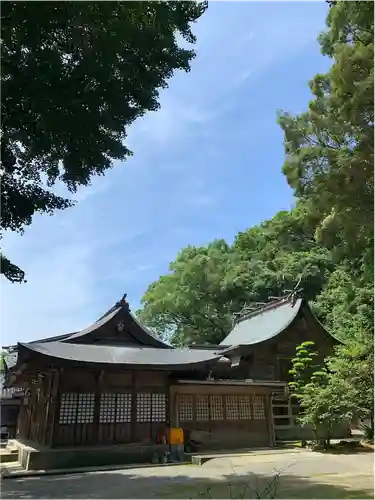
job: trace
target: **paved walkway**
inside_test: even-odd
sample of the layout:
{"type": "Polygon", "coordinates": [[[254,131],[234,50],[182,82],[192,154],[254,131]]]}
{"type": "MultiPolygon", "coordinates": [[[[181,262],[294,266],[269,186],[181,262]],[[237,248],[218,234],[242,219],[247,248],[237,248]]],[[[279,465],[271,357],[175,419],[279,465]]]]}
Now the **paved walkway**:
{"type": "Polygon", "coordinates": [[[373,498],[373,454],[339,455],[320,454],[307,451],[296,451],[291,453],[229,457],[216,458],[201,466],[185,465],[170,467],[156,467],[65,475],[61,476],[47,476],[36,478],[8,479],[2,481],[1,498],[13,498],[26,499],[62,498],[66,499],[77,498],[229,498],[228,482],[235,484],[235,488],[247,488],[246,496],[241,498],[257,498],[254,490],[261,491],[268,485],[277,488],[276,498],[280,495],[284,498],[373,498]],[[279,470],[278,485],[272,479],[279,470]]]}

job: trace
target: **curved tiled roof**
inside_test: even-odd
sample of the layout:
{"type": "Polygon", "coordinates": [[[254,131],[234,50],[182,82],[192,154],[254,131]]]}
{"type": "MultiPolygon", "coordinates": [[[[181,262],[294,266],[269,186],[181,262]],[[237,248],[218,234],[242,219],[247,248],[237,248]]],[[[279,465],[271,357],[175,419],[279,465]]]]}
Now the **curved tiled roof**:
{"type": "Polygon", "coordinates": [[[83,337],[97,330],[102,326],[108,323],[108,322],[122,311],[123,307],[120,306],[107,313],[98,320],[89,326],[84,329],[74,333],[70,334],[65,338],[61,341],[64,342],[83,337]]]}
{"type": "Polygon", "coordinates": [[[302,305],[302,299],[297,299],[295,302],[285,299],[277,303],[264,308],[239,321],[228,335],[220,344],[224,346],[247,345],[257,344],[276,336],[288,327],[297,315],[302,305]]]}
{"type": "Polygon", "coordinates": [[[158,369],[201,364],[213,361],[217,361],[224,356],[223,351],[217,352],[210,352],[205,350],[177,349],[161,349],[145,347],[125,347],[104,345],[71,344],[63,342],[51,342],[49,343],[30,343],[26,344],[20,343],[18,345],[20,349],[30,351],[53,358],[75,362],[80,362],[100,364],[121,364],[133,366],[139,366],[160,368],[158,369]]]}
{"type": "Polygon", "coordinates": [[[62,342],[67,343],[74,342],[94,332],[98,332],[99,335],[102,327],[109,324],[113,320],[118,319],[118,321],[124,320],[124,322],[128,324],[131,330],[129,333],[138,344],[163,349],[170,348],[170,346],[159,339],[144,325],[139,322],[131,313],[128,304],[125,302],[118,303],[104,315],[91,325],[83,330],[73,333],[62,339],[62,342]]]}
{"type": "MultiPolygon", "coordinates": [[[[79,331],[33,341],[28,343],[32,344],[37,343],[48,343],[57,341],[66,343],[75,342],[79,342],[87,336],[93,333],[100,337],[103,331],[112,321],[126,324],[128,328],[130,337],[132,337],[134,341],[140,345],[163,349],[171,349],[170,345],[156,337],[150,329],[137,320],[135,316],[130,311],[128,303],[123,299],[110,309],[96,321],[89,326],[79,331]]],[[[16,350],[15,346],[9,346],[7,349],[11,348],[16,350]]]]}

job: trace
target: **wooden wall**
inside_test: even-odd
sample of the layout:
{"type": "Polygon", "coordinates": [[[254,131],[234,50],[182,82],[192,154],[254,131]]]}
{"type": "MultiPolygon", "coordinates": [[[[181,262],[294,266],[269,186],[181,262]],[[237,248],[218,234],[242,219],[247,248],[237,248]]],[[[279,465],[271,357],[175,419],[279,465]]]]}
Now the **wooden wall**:
{"type": "Polygon", "coordinates": [[[29,440],[48,446],[52,443],[53,433],[53,427],[55,416],[55,410],[57,401],[58,373],[54,371],[51,371],[38,376],[30,375],[25,384],[25,395],[22,399],[17,424],[17,436],[29,440]]]}
{"type": "Polygon", "coordinates": [[[244,349],[244,358],[237,372],[233,372],[233,378],[250,378],[256,380],[270,380],[287,381],[289,378],[288,370],[292,367],[290,361],[295,355],[297,346],[303,342],[310,340],[315,342],[315,346],[322,360],[327,356],[332,353],[334,340],[326,334],[315,324],[300,316],[296,318],[288,328],[278,336],[270,340],[259,345],[251,346],[244,349]]]}
{"type": "Polygon", "coordinates": [[[234,448],[239,448],[257,446],[268,446],[273,444],[273,439],[270,415],[270,394],[261,388],[229,385],[183,385],[172,387],[171,394],[171,413],[173,422],[184,429],[185,436],[200,443],[203,449],[234,448]]]}
{"type": "Polygon", "coordinates": [[[156,442],[159,432],[164,429],[169,418],[168,411],[168,395],[169,391],[168,372],[126,371],[121,372],[107,371],[70,370],[61,374],[59,389],[59,405],[55,421],[53,446],[94,445],[137,442],[156,442]]]}
{"type": "Polygon", "coordinates": [[[233,386],[205,386],[197,384],[176,386],[178,390],[170,388],[169,374],[165,372],[129,371],[122,372],[75,369],[51,373],[31,385],[32,389],[27,405],[22,406],[19,422],[19,434],[34,442],[47,446],[59,447],[64,446],[106,445],[130,443],[156,443],[158,435],[166,431],[169,426],[181,425],[193,437],[201,436],[209,447],[238,447],[271,444],[269,391],[260,388],[233,386]]]}

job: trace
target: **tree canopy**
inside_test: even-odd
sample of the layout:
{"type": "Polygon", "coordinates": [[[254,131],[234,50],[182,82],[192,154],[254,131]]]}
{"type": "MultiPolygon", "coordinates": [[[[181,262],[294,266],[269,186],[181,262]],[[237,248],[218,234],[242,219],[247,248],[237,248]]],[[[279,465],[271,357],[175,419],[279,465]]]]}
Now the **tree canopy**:
{"type": "Polygon", "coordinates": [[[373,264],[374,190],[373,169],[374,165],[374,2],[351,1],[338,1],[328,10],[327,29],[319,38],[322,53],[330,57],[333,63],[328,73],[316,75],[309,84],[313,95],[306,112],[293,116],[286,112],[279,113],[279,122],[285,134],[285,157],[284,172],[296,195],[306,206],[306,214],[319,239],[330,248],[335,248],[341,255],[349,255],[353,258],[364,258],[373,264]]]}
{"type": "MultiPolygon", "coordinates": [[[[179,38],[194,44],[195,39],[190,25],[201,16],[207,7],[205,2],[174,2],[166,1],[144,2],[10,2],[3,3],[1,28],[2,62],[1,182],[2,186],[1,209],[1,230],[21,231],[31,223],[33,215],[38,212],[51,214],[56,210],[71,207],[71,201],[55,194],[51,188],[57,180],[63,182],[72,193],[81,185],[88,185],[93,175],[101,175],[113,165],[113,160],[125,160],[131,153],[125,143],[127,127],[146,112],[158,109],[159,89],[166,87],[168,80],[177,69],[188,71],[195,52],[179,45],[179,38]]],[[[23,281],[23,272],[2,255],[2,273],[12,281],[23,281]]]]}

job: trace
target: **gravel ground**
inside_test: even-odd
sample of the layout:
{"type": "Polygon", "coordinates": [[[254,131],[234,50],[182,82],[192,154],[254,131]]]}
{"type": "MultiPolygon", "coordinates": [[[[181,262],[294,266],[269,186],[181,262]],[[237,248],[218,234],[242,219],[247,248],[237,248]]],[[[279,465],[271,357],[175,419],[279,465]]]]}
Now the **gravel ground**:
{"type": "Polygon", "coordinates": [[[373,470],[374,464],[372,452],[352,455],[339,455],[321,454],[302,450],[294,452],[279,454],[271,452],[267,455],[253,455],[215,458],[202,466],[185,465],[170,467],[157,467],[72,474],[66,475],[1,480],[1,498],[37,499],[52,498],[207,498],[256,498],[257,493],[268,485],[277,490],[276,498],[346,498],[374,498],[373,487],[374,475],[373,470]],[[228,483],[233,483],[235,490],[230,493],[228,489],[228,483]],[[279,474],[277,484],[273,480],[275,474],[279,474]]]}

